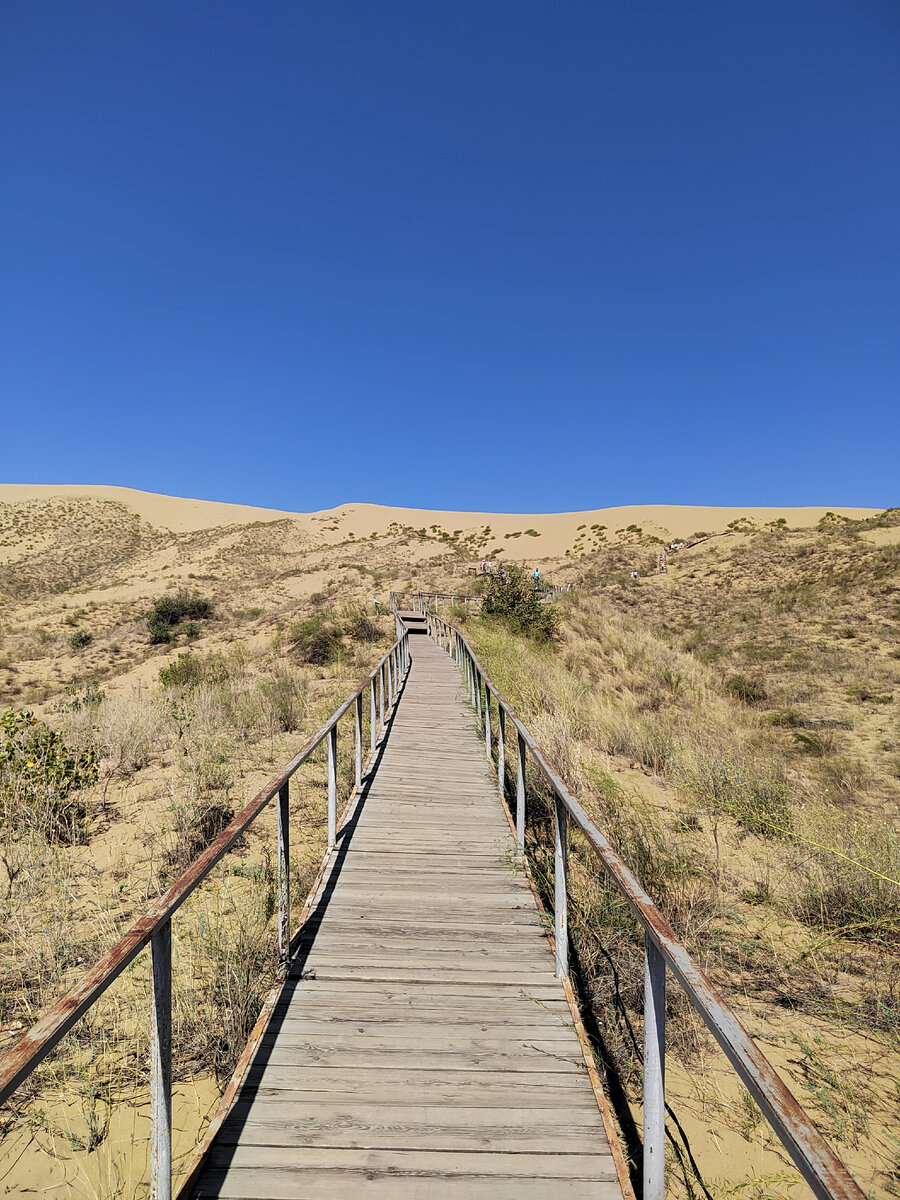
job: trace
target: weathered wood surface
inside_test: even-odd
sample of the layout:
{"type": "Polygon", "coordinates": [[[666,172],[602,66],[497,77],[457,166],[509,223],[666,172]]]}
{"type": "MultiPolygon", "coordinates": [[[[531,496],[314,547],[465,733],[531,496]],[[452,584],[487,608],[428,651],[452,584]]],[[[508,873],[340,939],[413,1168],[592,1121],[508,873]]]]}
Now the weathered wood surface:
{"type": "Polygon", "coordinates": [[[530,890],[515,864],[514,843],[454,668],[429,638],[412,639],[413,666],[362,802],[341,831],[295,964],[235,1106],[216,1139],[193,1196],[234,1200],[334,1200],[359,1196],[396,1200],[547,1200],[621,1200],[621,1191],[567,1004],[530,890]]]}

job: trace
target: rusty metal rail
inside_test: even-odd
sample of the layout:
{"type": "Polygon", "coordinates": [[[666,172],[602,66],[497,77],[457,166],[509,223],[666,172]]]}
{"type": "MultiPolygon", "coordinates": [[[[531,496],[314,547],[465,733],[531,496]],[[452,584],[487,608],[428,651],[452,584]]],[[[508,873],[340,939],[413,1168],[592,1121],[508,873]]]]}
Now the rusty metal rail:
{"type": "Polygon", "coordinates": [[[0,1104],[10,1097],[149,943],[152,959],[151,1054],[151,1200],[172,1200],[171,917],[277,795],[278,946],[281,969],[286,969],[291,948],[289,867],[290,863],[289,814],[289,779],[327,738],[327,859],[337,837],[337,726],[342,717],[354,709],[355,751],[355,789],[360,788],[363,774],[363,695],[369,688],[370,748],[374,753],[379,733],[385,726],[385,711],[395,699],[410,666],[407,629],[398,621],[398,639],[362,684],[344,701],[288,764],[263,788],[208,847],[87,974],[49,1009],[0,1060],[0,1104]]]}
{"type": "Polygon", "coordinates": [[[526,762],[528,751],[554,794],[554,924],[557,977],[564,979],[569,975],[567,917],[568,823],[578,827],[644,930],[644,941],[643,1200],[664,1200],[665,1141],[665,1013],[666,967],[672,972],[818,1200],[865,1200],[863,1193],[705,973],[692,958],[645,890],[559,777],[526,726],[498,691],[461,632],[435,613],[427,613],[429,635],[457,662],[484,735],[486,753],[493,764],[492,697],[497,707],[497,777],[501,799],[506,800],[507,724],[515,731],[516,790],[515,823],[518,853],[525,854],[526,792],[526,762]]]}
{"type": "Polygon", "coordinates": [[[412,593],[399,593],[392,591],[390,595],[391,612],[397,613],[401,608],[419,614],[425,614],[455,607],[463,607],[466,613],[479,611],[482,601],[482,597],[451,593],[422,592],[412,593]]]}

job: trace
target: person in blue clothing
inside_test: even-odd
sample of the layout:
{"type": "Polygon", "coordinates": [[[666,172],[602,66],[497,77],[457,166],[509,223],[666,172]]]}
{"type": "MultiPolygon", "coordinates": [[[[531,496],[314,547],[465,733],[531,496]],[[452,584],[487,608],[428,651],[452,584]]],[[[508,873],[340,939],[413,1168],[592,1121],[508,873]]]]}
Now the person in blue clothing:
{"type": "Polygon", "coordinates": [[[540,571],[536,567],[533,573],[533,577],[535,584],[539,583],[540,579],[540,571]]]}

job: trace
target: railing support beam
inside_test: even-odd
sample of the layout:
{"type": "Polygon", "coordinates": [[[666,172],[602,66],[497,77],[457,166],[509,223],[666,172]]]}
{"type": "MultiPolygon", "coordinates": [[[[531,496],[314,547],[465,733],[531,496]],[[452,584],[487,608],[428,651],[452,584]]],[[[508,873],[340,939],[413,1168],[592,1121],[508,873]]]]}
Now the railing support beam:
{"type": "Polygon", "coordinates": [[[279,789],[277,801],[278,929],[278,947],[279,963],[286,964],[290,955],[290,845],[289,822],[289,780],[279,789]]]}
{"type": "Polygon", "coordinates": [[[651,938],[645,934],[644,991],[643,1130],[643,1200],[665,1200],[665,1006],[666,1000],[665,961],[651,938]]]}
{"type": "Polygon", "coordinates": [[[151,1020],[151,1106],[150,1200],[172,1200],[172,1156],[171,1133],[172,1128],[171,999],[171,921],[167,920],[152,935],[151,942],[153,1000],[151,1020]]]}
{"type": "Polygon", "coordinates": [[[568,864],[567,859],[567,811],[560,797],[555,796],[554,842],[554,910],[556,975],[560,980],[568,976],[567,887],[568,864]]]}
{"type": "Polygon", "coordinates": [[[522,733],[517,734],[517,776],[516,799],[516,839],[518,854],[523,855],[525,850],[526,789],[526,743],[522,733]]]}
{"type": "Polygon", "coordinates": [[[355,707],[355,784],[357,789],[361,787],[362,775],[362,758],[363,722],[363,706],[362,693],[356,696],[355,707]]]}
{"type": "Polygon", "coordinates": [[[501,799],[505,799],[505,737],[506,715],[502,702],[498,699],[498,761],[497,765],[498,791],[501,799]]]}
{"type": "Polygon", "coordinates": [[[335,724],[329,732],[327,739],[327,787],[328,791],[327,808],[327,814],[328,848],[330,849],[335,845],[337,829],[337,728],[335,724]]]}

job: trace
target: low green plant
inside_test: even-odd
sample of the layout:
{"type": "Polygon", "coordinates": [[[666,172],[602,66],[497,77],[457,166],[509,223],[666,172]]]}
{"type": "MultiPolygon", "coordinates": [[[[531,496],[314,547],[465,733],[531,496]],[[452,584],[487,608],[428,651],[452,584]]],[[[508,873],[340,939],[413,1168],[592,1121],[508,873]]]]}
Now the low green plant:
{"type": "Polygon", "coordinates": [[[27,710],[18,711],[8,710],[0,714],[0,824],[16,831],[34,830],[51,841],[71,842],[81,840],[86,832],[90,809],[81,791],[97,781],[98,773],[96,753],[91,746],[79,749],[68,746],[60,735],[27,710]]]}
{"type": "Polygon", "coordinates": [[[847,693],[850,698],[862,702],[867,702],[881,704],[889,704],[893,702],[893,695],[890,693],[877,693],[870,685],[863,683],[856,683],[847,688],[847,693]]]}
{"type": "Polygon", "coordinates": [[[74,650],[80,650],[90,645],[93,640],[93,635],[85,630],[78,630],[69,637],[69,647],[74,650]]]}

